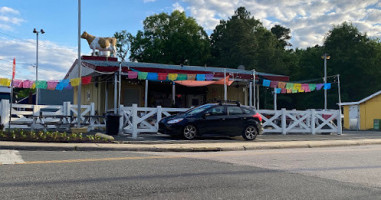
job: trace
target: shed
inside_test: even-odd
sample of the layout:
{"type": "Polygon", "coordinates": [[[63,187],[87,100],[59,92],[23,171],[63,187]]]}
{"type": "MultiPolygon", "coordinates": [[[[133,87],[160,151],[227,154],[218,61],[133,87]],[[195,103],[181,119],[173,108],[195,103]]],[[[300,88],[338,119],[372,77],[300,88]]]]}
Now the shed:
{"type": "Polygon", "coordinates": [[[344,116],[344,128],[352,130],[366,130],[373,129],[374,121],[376,119],[381,119],[381,90],[357,102],[346,102],[339,104],[343,106],[344,116]]]}

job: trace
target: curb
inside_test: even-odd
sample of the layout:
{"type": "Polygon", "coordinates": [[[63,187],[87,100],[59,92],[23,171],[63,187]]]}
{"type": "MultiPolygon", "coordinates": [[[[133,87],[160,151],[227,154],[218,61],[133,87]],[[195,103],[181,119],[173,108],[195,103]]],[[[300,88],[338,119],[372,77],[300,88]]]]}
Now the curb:
{"type": "Polygon", "coordinates": [[[381,144],[381,139],[359,139],[357,140],[336,140],[314,141],[294,141],[272,142],[253,142],[231,143],[203,143],[181,144],[106,144],[90,143],[92,144],[76,143],[48,143],[24,142],[0,142],[0,149],[16,150],[47,151],[134,151],[167,152],[202,152],[225,151],[241,151],[250,150],[273,149],[296,148],[308,148],[331,147],[348,146],[371,145],[381,144]]]}

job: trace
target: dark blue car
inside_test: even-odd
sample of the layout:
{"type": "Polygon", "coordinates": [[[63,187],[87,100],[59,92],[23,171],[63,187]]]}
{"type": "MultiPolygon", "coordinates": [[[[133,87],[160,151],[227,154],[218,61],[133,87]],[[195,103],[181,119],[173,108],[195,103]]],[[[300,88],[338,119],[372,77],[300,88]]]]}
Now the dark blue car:
{"type": "Polygon", "coordinates": [[[261,134],[262,130],[262,118],[252,107],[243,106],[238,103],[234,104],[210,103],[190,109],[184,113],[182,113],[164,118],[159,123],[159,132],[165,134],[176,136],[181,136],[189,140],[193,139],[197,136],[200,136],[206,134],[220,135],[233,136],[242,135],[243,138],[247,140],[254,140],[258,134],[261,134]]]}

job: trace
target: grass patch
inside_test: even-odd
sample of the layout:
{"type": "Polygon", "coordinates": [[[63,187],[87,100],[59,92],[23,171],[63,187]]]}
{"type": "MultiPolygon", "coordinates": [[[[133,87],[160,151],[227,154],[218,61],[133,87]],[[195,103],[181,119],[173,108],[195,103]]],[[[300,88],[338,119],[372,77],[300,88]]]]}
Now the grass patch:
{"type": "Polygon", "coordinates": [[[0,131],[0,140],[5,141],[13,141],[36,142],[50,142],[83,143],[107,143],[112,142],[111,140],[97,136],[88,134],[85,135],[81,133],[70,133],[54,131],[55,132],[45,131],[37,131],[39,132],[20,130],[11,130],[10,132],[6,131],[0,131]]]}

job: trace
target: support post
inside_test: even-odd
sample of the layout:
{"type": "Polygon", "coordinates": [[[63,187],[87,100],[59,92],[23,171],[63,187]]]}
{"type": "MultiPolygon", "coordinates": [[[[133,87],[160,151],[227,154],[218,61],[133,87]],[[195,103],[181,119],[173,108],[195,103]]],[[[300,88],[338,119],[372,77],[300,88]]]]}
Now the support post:
{"type": "Polygon", "coordinates": [[[316,133],[316,126],[315,128],[316,124],[315,122],[316,118],[316,113],[315,109],[312,109],[311,112],[311,126],[312,134],[315,135],[316,133]]]}
{"type": "Polygon", "coordinates": [[[114,76],[114,114],[118,113],[117,112],[117,74],[115,71],[114,76]]]}
{"type": "Polygon", "coordinates": [[[81,87],[82,83],[81,78],[82,75],[81,74],[81,53],[81,0],[78,0],[78,77],[80,80],[79,79],[78,94],[77,98],[78,102],[78,104],[77,106],[78,110],[77,125],[79,129],[81,125],[81,119],[80,115],[81,111],[81,87]]]}
{"type": "Polygon", "coordinates": [[[224,70],[224,100],[227,101],[227,90],[226,75],[226,67],[224,70]]]}
{"type": "Polygon", "coordinates": [[[175,82],[173,82],[172,89],[172,102],[174,106],[176,102],[175,101],[175,82]]]}
{"type": "Polygon", "coordinates": [[[162,107],[161,106],[157,106],[157,119],[155,125],[156,129],[159,130],[159,122],[161,121],[162,117],[162,107]]]}
{"type": "Polygon", "coordinates": [[[249,85],[249,106],[252,106],[252,98],[253,94],[252,91],[252,82],[250,82],[249,85]]]}
{"type": "Polygon", "coordinates": [[[119,119],[119,128],[118,135],[121,135],[123,133],[124,119],[124,107],[122,104],[119,108],[119,113],[121,117],[119,119]]]}
{"type": "Polygon", "coordinates": [[[105,113],[107,113],[108,107],[108,84],[106,79],[105,88],[105,113]]]}
{"type": "MultiPolygon", "coordinates": [[[[121,81],[122,66],[122,60],[119,64],[118,79],[118,84],[119,82],[118,87],[118,108],[120,107],[121,101],[121,88],[122,84],[121,86],[122,79],[121,81]]],[[[118,110],[118,115],[119,113],[119,108],[118,110]]]]}
{"type": "Polygon", "coordinates": [[[145,80],[145,105],[144,103],[145,107],[148,107],[148,88],[149,84],[148,80],[145,80]]]}
{"type": "Polygon", "coordinates": [[[259,110],[260,109],[259,106],[260,102],[259,99],[259,85],[255,86],[257,87],[256,90],[257,93],[256,96],[258,99],[256,102],[257,104],[256,109],[259,110]]]}
{"type": "Polygon", "coordinates": [[[276,112],[277,108],[277,97],[276,88],[274,88],[274,109],[276,112]]]}
{"type": "Polygon", "coordinates": [[[1,101],[1,111],[0,116],[1,116],[0,120],[1,118],[1,124],[3,125],[3,129],[4,131],[7,126],[10,120],[9,121],[10,112],[9,114],[10,107],[9,100],[4,99],[2,100],[1,101]]]}
{"type": "Polygon", "coordinates": [[[341,94],[340,79],[340,74],[337,75],[338,81],[338,89],[339,105],[339,116],[337,120],[338,120],[337,125],[337,126],[339,130],[338,129],[338,134],[341,135],[342,133],[342,125],[341,116],[342,112],[341,105],[341,94]]]}
{"type": "Polygon", "coordinates": [[[255,76],[256,73],[254,68],[253,73],[253,105],[255,108],[256,104],[256,94],[255,96],[256,90],[255,91],[256,82],[256,74],[255,76]]]}
{"type": "Polygon", "coordinates": [[[286,110],[287,109],[283,108],[280,110],[282,111],[281,120],[282,133],[283,135],[287,134],[287,130],[286,115],[286,110]]]}
{"type": "Polygon", "coordinates": [[[132,114],[132,136],[135,140],[137,137],[138,132],[137,127],[137,117],[138,119],[137,112],[137,104],[133,104],[132,107],[131,116],[132,114]]]}

